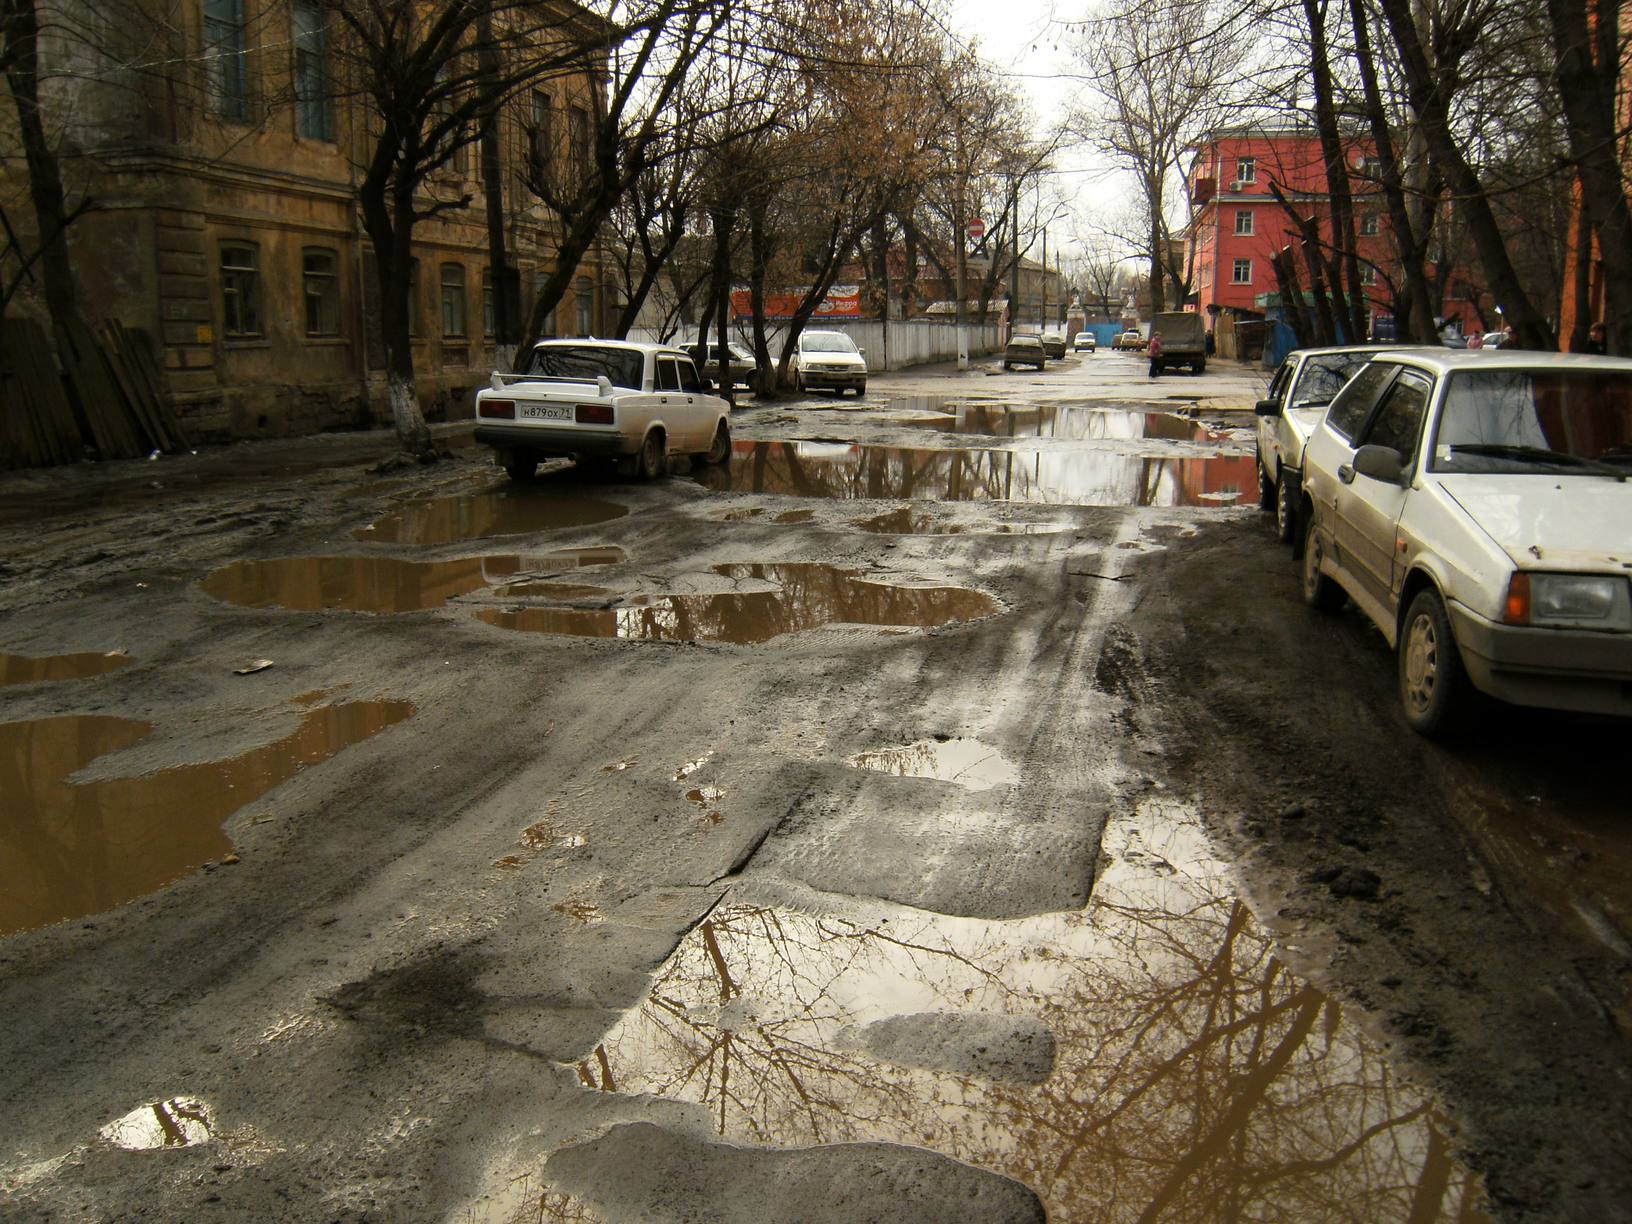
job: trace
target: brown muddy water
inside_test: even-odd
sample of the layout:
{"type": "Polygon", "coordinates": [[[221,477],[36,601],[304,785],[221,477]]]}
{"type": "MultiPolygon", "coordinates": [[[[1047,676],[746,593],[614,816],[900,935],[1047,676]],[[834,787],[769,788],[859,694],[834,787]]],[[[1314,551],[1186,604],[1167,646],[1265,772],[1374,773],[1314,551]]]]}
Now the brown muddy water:
{"type": "Polygon", "coordinates": [[[125,667],[132,662],[132,658],[121,651],[88,652],[43,656],[33,656],[0,652],[0,686],[91,678],[125,667]]]}
{"type": "Polygon", "coordinates": [[[208,575],[199,586],[215,599],[245,607],[311,611],[334,610],[381,614],[396,614],[436,608],[461,595],[520,579],[564,573],[582,568],[617,563],[625,558],[621,548],[604,547],[562,549],[541,555],[487,555],[444,561],[420,561],[371,556],[294,557],[234,562],[208,575]]]}
{"type": "Polygon", "coordinates": [[[222,824],[230,815],[303,770],[413,715],[415,707],[402,700],[348,702],[309,710],[292,734],[231,759],[174,767],[144,775],[73,782],[71,776],[100,757],[140,741],[153,730],[148,723],[113,717],[82,715],[40,719],[0,725],[0,792],[7,800],[0,826],[0,862],[6,864],[6,886],[0,889],[0,936],[106,910],[134,899],[233,851],[222,824]]]}
{"type": "Polygon", "coordinates": [[[595,498],[565,495],[543,488],[512,484],[500,490],[410,502],[353,533],[355,539],[390,543],[429,546],[483,538],[523,534],[598,524],[629,514],[626,506],[595,498]]]}
{"type": "Polygon", "coordinates": [[[1026,451],[945,449],[924,450],[819,442],[743,442],[735,444],[730,465],[693,472],[693,478],[713,491],[840,499],[929,499],[966,502],[1009,501],[1037,504],[1103,506],[1230,506],[1256,503],[1258,487],[1254,458],[1246,456],[1158,456],[1084,447],[1026,451]]]}
{"type": "MultiPolygon", "coordinates": [[[[719,1139],[781,1147],[866,1141],[910,1143],[1016,1178],[1040,1194],[1053,1221],[1353,1220],[1376,1224],[1487,1221],[1482,1186],[1452,1156],[1431,1096],[1394,1076],[1386,1058],[1331,998],[1290,972],[1242,902],[1234,897],[1192,814],[1157,797],[1107,827],[1106,867],[1087,910],[1008,921],[961,919],[883,905],[867,916],[809,912],[728,899],[685,938],[659,972],[646,1000],[627,1012],[577,1070],[586,1087],[610,1093],[671,1098],[699,1105],[719,1139]]],[[[532,1179],[526,1218],[598,1220],[594,1204],[549,1190],[547,1163],[532,1179]]]]}
{"type": "Polygon", "coordinates": [[[1057,404],[1039,405],[941,399],[937,397],[909,397],[893,401],[888,407],[893,411],[922,412],[925,416],[903,422],[911,427],[958,435],[1026,439],[1058,439],[1075,441],[1128,440],[1148,438],[1219,445],[1253,438],[1250,423],[1240,429],[1230,429],[1172,413],[1107,408],[1102,406],[1057,404]]]}
{"type": "Polygon", "coordinates": [[[936,627],[992,615],[1000,606],[987,594],[966,588],[900,586],[861,576],[855,571],[818,563],[719,565],[713,572],[759,589],[713,594],[637,597],[610,608],[527,607],[482,609],[475,614],[484,622],[504,629],[591,637],[677,641],[715,641],[757,645],[783,635],[836,623],[912,628],[936,627]]]}

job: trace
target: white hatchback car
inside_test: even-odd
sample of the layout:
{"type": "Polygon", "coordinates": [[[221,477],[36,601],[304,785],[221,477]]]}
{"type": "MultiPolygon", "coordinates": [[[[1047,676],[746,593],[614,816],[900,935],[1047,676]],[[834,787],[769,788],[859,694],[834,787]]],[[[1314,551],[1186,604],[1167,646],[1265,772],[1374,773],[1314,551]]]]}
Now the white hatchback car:
{"type": "Polygon", "coordinates": [[[831,389],[842,395],[846,389],[854,389],[859,396],[866,391],[868,369],[864,354],[847,333],[831,330],[806,330],[799,334],[792,363],[796,389],[803,392],[815,389],[831,389]]]}
{"type": "Polygon", "coordinates": [[[1362,365],[1386,349],[1376,345],[1299,349],[1288,354],[1272,378],[1265,398],[1257,401],[1257,460],[1260,483],[1260,508],[1275,510],[1278,536],[1284,542],[1291,542],[1297,537],[1303,454],[1307,440],[1324,415],[1329,403],[1362,365]]]}
{"type": "Polygon", "coordinates": [[[1303,509],[1307,524],[1301,560],[1303,598],[1315,607],[1334,608],[1350,596],[1397,651],[1398,684],[1408,723],[1426,735],[1447,730],[1465,707],[1468,686],[1517,704],[1632,716],[1632,360],[1511,350],[1488,352],[1410,348],[1376,356],[1338,395],[1305,447],[1303,509]]]}
{"type": "Polygon", "coordinates": [[[731,454],[730,404],[706,391],[690,356],[681,350],[657,345],[587,339],[542,341],[536,344],[515,374],[494,373],[491,386],[476,395],[474,440],[494,448],[497,460],[516,481],[530,478],[543,457],[571,455],[582,461],[598,459],[615,463],[619,476],[655,479],[667,473],[669,455],[687,453],[709,463],[725,463],[731,454]]]}

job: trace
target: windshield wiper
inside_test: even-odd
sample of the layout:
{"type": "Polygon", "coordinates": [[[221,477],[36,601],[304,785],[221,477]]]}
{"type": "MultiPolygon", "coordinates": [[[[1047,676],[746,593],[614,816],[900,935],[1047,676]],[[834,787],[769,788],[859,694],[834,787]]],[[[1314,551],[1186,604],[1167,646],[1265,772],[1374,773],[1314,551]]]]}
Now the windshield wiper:
{"type": "Polygon", "coordinates": [[[1453,444],[1452,451],[1457,452],[1576,468],[1612,477],[1623,482],[1628,473],[1610,464],[1546,448],[1519,444],[1476,443],[1472,444],[1453,444]]]}

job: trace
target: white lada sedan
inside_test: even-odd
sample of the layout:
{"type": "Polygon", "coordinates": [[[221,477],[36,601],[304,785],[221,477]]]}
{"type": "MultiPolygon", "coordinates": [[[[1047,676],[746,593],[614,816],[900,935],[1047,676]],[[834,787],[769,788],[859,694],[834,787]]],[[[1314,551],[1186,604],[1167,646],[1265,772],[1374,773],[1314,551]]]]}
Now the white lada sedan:
{"type": "Polygon", "coordinates": [[[1632,716],[1632,360],[1507,350],[1491,353],[1412,348],[1375,357],[1343,388],[1308,441],[1304,457],[1302,580],[1303,598],[1313,606],[1333,609],[1350,596],[1396,650],[1399,688],[1408,723],[1430,736],[1450,728],[1466,707],[1469,687],[1512,703],[1632,716]]]}
{"type": "Polygon", "coordinates": [[[493,374],[492,386],[476,395],[474,440],[494,448],[497,460],[516,481],[532,477],[541,459],[562,456],[614,462],[620,476],[656,479],[666,474],[670,455],[691,455],[711,464],[728,461],[731,449],[729,402],[706,391],[689,355],[679,349],[648,344],[587,339],[540,341],[514,374],[493,374]]]}

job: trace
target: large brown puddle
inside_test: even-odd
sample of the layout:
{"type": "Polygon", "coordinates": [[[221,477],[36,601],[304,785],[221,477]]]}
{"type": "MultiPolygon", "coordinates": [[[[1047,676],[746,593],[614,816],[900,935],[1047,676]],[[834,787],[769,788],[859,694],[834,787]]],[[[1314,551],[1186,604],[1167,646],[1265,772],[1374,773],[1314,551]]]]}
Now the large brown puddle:
{"type": "Polygon", "coordinates": [[[480,538],[513,535],[598,524],[628,514],[627,506],[594,498],[565,495],[538,487],[512,486],[498,491],[415,501],[354,532],[357,539],[412,545],[437,545],[480,538]]]}
{"type": "Polygon", "coordinates": [[[31,656],[0,652],[0,686],[87,678],[108,673],[128,665],[133,660],[122,652],[91,652],[44,656],[31,656]]]}
{"type": "Polygon", "coordinates": [[[230,760],[175,767],[147,775],[72,783],[69,777],[99,757],[143,739],[152,729],[147,723],[104,716],[68,716],[0,725],[0,792],[6,800],[0,815],[0,863],[5,863],[5,886],[0,889],[0,935],[109,909],[151,891],[232,850],[222,824],[233,813],[302,770],[410,716],[415,708],[406,701],[351,702],[308,711],[292,734],[230,760]]]}
{"type": "Polygon", "coordinates": [[[207,576],[200,585],[207,594],[226,602],[253,608],[276,607],[300,611],[337,610],[384,614],[402,613],[440,607],[450,599],[525,576],[559,574],[585,567],[617,563],[625,554],[616,547],[572,548],[535,556],[489,555],[445,561],[415,561],[388,557],[358,556],[297,557],[235,562],[207,576]]]}
{"type": "Polygon", "coordinates": [[[1225,506],[1255,501],[1259,488],[1252,456],[1166,457],[1087,448],[1016,451],[947,449],[923,450],[826,443],[786,442],[736,443],[730,465],[693,472],[698,481],[714,491],[844,499],[935,499],[947,501],[1013,501],[1037,504],[1112,506],[1225,506]]]}
{"type": "Polygon", "coordinates": [[[745,585],[766,588],[715,594],[641,597],[607,609],[548,607],[484,609],[476,614],[485,622],[506,629],[592,637],[680,641],[719,641],[750,644],[833,623],[922,628],[976,619],[999,611],[995,600],[982,592],[960,587],[905,587],[859,576],[856,572],[818,563],[719,565],[713,571],[745,585]]]}
{"type": "MultiPolygon", "coordinates": [[[[1108,863],[1088,910],[1014,921],[958,919],[893,907],[866,918],[809,913],[766,904],[726,903],[695,928],[660,970],[646,1001],[625,1014],[578,1071],[588,1088],[693,1101],[726,1141],[783,1147],[871,1140],[913,1144],[1019,1179],[1035,1189],[1055,1221],[1215,1220],[1358,1221],[1376,1224],[1485,1220],[1481,1187],[1451,1156],[1427,1095],[1394,1077],[1382,1052],[1345,1020],[1342,1006],[1290,972],[1242,903],[1218,887],[1223,872],[1188,815],[1151,804],[1107,829],[1108,863]]],[[[531,1203],[548,1219],[595,1219],[593,1205],[549,1192],[531,1203]]]]}

